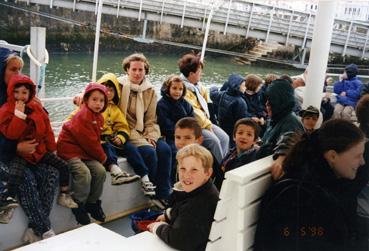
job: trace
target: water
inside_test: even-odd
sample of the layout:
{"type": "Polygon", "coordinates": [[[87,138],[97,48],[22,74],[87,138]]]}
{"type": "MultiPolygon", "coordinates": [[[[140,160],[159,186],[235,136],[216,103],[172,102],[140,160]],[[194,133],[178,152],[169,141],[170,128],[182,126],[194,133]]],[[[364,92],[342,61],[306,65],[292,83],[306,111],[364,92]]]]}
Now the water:
{"type": "MultiPolygon", "coordinates": [[[[72,97],[82,92],[90,79],[92,68],[93,54],[82,53],[76,54],[58,54],[50,55],[50,61],[46,71],[46,97],[72,97]]],[[[285,74],[294,75],[301,74],[301,71],[288,69],[281,67],[267,67],[240,65],[234,62],[231,57],[213,57],[207,56],[205,59],[205,67],[203,72],[202,81],[205,85],[220,85],[226,80],[230,73],[237,73],[244,76],[251,73],[256,74],[262,77],[269,73],[274,73],[278,75],[285,74]]],[[[145,54],[150,62],[151,68],[149,78],[154,85],[158,94],[162,83],[166,76],[173,73],[179,74],[177,62],[180,55],[169,55],[145,54]]],[[[120,76],[123,72],[121,64],[124,57],[128,56],[130,53],[117,52],[119,53],[100,53],[98,63],[97,79],[105,73],[112,72],[120,76]]],[[[71,101],[62,101],[55,103],[46,102],[45,107],[50,112],[51,121],[63,121],[68,115],[75,108],[71,101]]],[[[28,63],[24,71],[27,75],[28,67],[28,63]]]]}

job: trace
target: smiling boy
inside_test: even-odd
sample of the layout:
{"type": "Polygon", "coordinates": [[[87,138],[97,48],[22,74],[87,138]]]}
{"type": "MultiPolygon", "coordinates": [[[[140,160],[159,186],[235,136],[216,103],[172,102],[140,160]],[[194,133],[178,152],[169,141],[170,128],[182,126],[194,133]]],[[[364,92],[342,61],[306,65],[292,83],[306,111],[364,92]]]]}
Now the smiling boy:
{"type": "Polygon", "coordinates": [[[173,206],[165,211],[164,215],[158,217],[157,222],[153,223],[148,226],[150,232],[155,234],[166,243],[172,247],[181,250],[205,250],[214,214],[219,197],[219,192],[210,180],[212,173],[212,167],[213,159],[211,153],[203,147],[197,144],[191,144],[182,148],[177,155],[179,179],[183,190],[186,194],[181,200],[177,200],[173,206]]]}

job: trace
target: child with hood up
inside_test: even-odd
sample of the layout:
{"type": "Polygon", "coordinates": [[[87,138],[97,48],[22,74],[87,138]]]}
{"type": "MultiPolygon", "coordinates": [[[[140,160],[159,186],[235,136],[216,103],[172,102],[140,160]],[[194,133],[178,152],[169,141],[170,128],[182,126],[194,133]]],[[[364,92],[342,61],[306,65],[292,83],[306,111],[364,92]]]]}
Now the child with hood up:
{"type": "Polygon", "coordinates": [[[79,111],[68,121],[64,123],[58,138],[57,147],[57,151],[59,156],[68,162],[72,176],[73,199],[78,203],[78,208],[73,208],[72,211],[75,216],[78,223],[85,225],[90,224],[90,219],[87,213],[90,213],[93,218],[101,222],[105,222],[105,215],[102,209],[100,197],[103,191],[103,185],[105,181],[106,175],[105,169],[103,165],[106,161],[107,157],[101,145],[101,133],[104,123],[104,119],[102,113],[107,108],[108,102],[106,87],[103,85],[95,83],[90,83],[86,88],[83,97],[83,104],[79,111]]]}
{"type": "Polygon", "coordinates": [[[132,182],[140,178],[140,176],[123,171],[122,171],[118,165],[118,155],[126,154],[128,163],[134,168],[136,167],[135,161],[131,161],[138,153],[136,148],[128,141],[130,132],[127,120],[118,106],[121,93],[119,83],[116,76],[112,73],[107,73],[98,80],[98,83],[103,84],[107,90],[108,104],[106,109],[102,114],[104,118],[104,126],[101,134],[102,146],[107,156],[107,160],[104,165],[111,174],[112,179],[111,182],[112,185],[119,185],[132,182]]]}
{"type": "Polygon", "coordinates": [[[230,141],[230,148],[234,147],[235,144],[233,138],[233,129],[236,122],[237,121],[242,118],[251,117],[248,112],[247,105],[243,97],[244,93],[246,89],[245,85],[245,81],[243,77],[237,74],[231,74],[225,84],[229,87],[225,91],[215,92],[211,92],[211,98],[214,103],[218,105],[218,114],[219,126],[226,132],[229,137],[230,141]]]}
{"type": "Polygon", "coordinates": [[[346,66],[344,72],[340,77],[340,80],[334,83],[334,93],[337,94],[337,102],[335,106],[332,118],[342,118],[348,120],[350,120],[353,113],[355,109],[357,101],[359,100],[362,86],[361,80],[356,76],[358,73],[358,68],[356,64],[351,64],[346,66]]]}
{"type": "Polygon", "coordinates": [[[39,163],[43,163],[54,167],[60,171],[60,194],[58,198],[58,203],[63,206],[70,208],[74,208],[78,206],[73,200],[69,192],[69,172],[67,163],[55,155],[56,145],[54,135],[51,127],[49,118],[47,113],[39,102],[35,100],[36,87],[32,80],[27,76],[23,75],[14,75],[10,80],[7,89],[8,98],[6,103],[0,108],[0,131],[7,139],[20,141],[30,139],[35,139],[37,143],[36,150],[32,153],[27,153],[17,152],[17,156],[9,162],[10,177],[7,186],[8,189],[7,196],[1,196],[0,200],[7,200],[7,206],[14,204],[12,201],[17,193],[18,187],[23,179],[24,171],[28,164],[35,165],[39,163]]]}

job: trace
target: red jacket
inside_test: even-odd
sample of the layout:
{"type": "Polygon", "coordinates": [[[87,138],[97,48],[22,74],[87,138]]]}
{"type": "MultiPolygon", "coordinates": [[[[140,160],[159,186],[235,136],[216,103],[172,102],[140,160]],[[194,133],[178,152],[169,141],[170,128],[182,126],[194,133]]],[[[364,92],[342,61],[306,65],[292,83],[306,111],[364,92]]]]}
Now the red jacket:
{"type": "MultiPolygon", "coordinates": [[[[106,156],[100,142],[100,137],[104,122],[103,117],[101,113],[95,113],[90,110],[87,105],[83,105],[81,109],[68,121],[64,124],[58,138],[57,147],[57,152],[60,157],[66,160],[74,158],[79,158],[83,160],[96,160],[102,163],[106,161],[106,156]]],[[[95,90],[105,90],[105,87],[99,84],[93,84],[98,86],[90,86],[91,84],[86,89],[85,94],[95,90]],[[104,89],[101,89],[100,86],[104,87],[104,89]]],[[[105,101],[107,105],[107,98],[105,94],[105,101]]],[[[106,104],[104,108],[105,110],[106,104]]]]}
{"type": "Polygon", "coordinates": [[[18,154],[29,162],[35,164],[39,162],[46,152],[52,152],[56,150],[55,138],[52,130],[47,112],[45,111],[40,103],[34,100],[35,92],[35,85],[29,77],[22,75],[15,75],[10,80],[7,89],[8,100],[0,109],[0,131],[5,137],[11,140],[16,140],[19,142],[26,140],[35,139],[38,144],[34,153],[31,154],[19,153],[18,154]],[[15,115],[15,101],[13,92],[14,90],[14,85],[21,83],[31,86],[30,98],[26,105],[25,114],[27,115],[25,119],[20,118],[15,115]]]}

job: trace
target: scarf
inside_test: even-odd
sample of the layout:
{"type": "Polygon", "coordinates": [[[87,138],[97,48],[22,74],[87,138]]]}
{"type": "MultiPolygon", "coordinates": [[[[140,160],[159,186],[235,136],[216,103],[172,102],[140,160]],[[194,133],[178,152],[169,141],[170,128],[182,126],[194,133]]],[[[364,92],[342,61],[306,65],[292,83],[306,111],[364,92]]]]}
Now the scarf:
{"type": "Polygon", "coordinates": [[[135,129],[141,133],[144,129],[144,106],[143,93],[144,91],[153,87],[151,83],[145,77],[144,79],[140,85],[134,84],[131,83],[127,75],[119,79],[119,83],[123,85],[121,97],[119,107],[125,116],[126,116],[128,107],[128,103],[130,95],[131,90],[132,91],[137,93],[136,108],[136,122],[135,129]]]}
{"type": "Polygon", "coordinates": [[[208,119],[210,116],[207,103],[203,96],[201,95],[200,90],[201,84],[199,83],[196,84],[198,85],[195,85],[189,82],[187,78],[182,74],[180,76],[184,83],[187,89],[188,90],[189,90],[196,94],[197,99],[200,104],[201,107],[208,119]]]}

